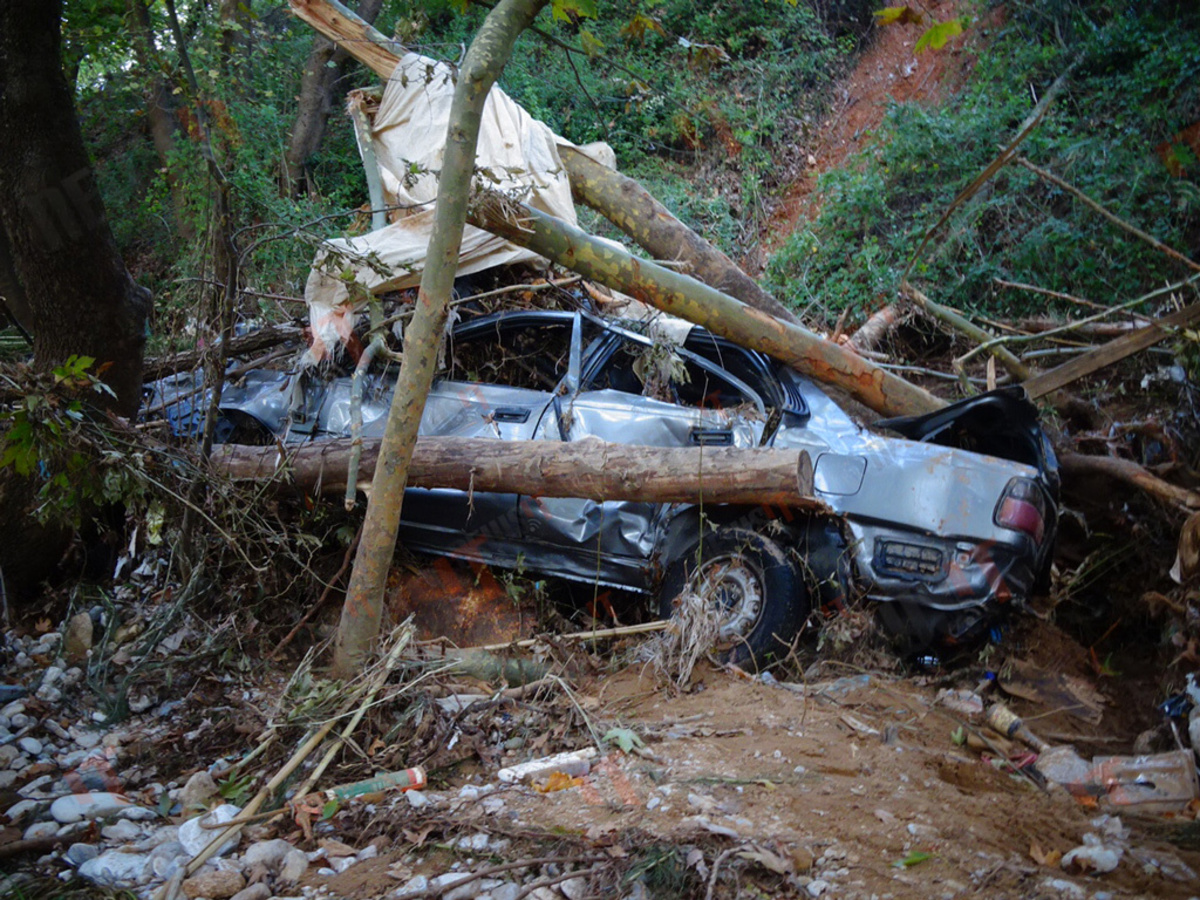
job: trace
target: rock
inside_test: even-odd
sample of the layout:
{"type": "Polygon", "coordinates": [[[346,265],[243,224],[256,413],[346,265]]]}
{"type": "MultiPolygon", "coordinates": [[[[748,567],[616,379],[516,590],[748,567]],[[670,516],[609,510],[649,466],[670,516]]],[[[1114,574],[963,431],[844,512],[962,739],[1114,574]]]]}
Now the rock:
{"type": "Polygon", "coordinates": [[[423,875],[416,875],[395,891],[392,896],[400,898],[408,895],[426,892],[429,888],[429,880],[427,876],[423,875]]]}
{"type": "Polygon", "coordinates": [[[503,882],[488,892],[492,900],[516,900],[522,889],[521,885],[511,882],[503,882]]]}
{"type": "Polygon", "coordinates": [[[0,790],[9,788],[15,783],[19,775],[18,771],[11,769],[0,769],[0,790]]]}
{"type": "Polygon", "coordinates": [[[329,866],[334,872],[339,874],[345,871],[358,862],[355,856],[346,856],[344,857],[333,857],[328,859],[329,866]]]}
{"type": "Polygon", "coordinates": [[[45,837],[50,837],[58,833],[59,823],[55,822],[37,822],[28,827],[23,834],[23,839],[27,841],[45,837]]]}
{"type": "Polygon", "coordinates": [[[8,808],[5,814],[11,824],[20,824],[21,820],[28,816],[33,815],[41,808],[45,808],[45,801],[29,799],[20,801],[8,808]]]}
{"type": "Polygon", "coordinates": [[[428,805],[429,801],[425,793],[414,789],[405,792],[404,795],[412,809],[420,809],[428,805]]]}
{"type": "Polygon", "coordinates": [[[177,800],[183,807],[185,814],[190,813],[198,809],[207,809],[209,800],[219,795],[219,789],[209,773],[202,770],[192,775],[179,793],[177,800]]]}
{"type": "MultiPolygon", "coordinates": [[[[231,804],[222,804],[207,814],[189,820],[179,827],[179,840],[190,855],[194,857],[204,850],[219,832],[212,829],[204,828],[202,824],[219,824],[227,822],[237,816],[241,809],[231,804]]],[[[226,855],[236,847],[239,840],[239,835],[234,835],[220,846],[215,855],[220,856],[226,855]]]]}
{"type": "Polygon", "coordinates": [[[300,850],[292,848],[283,859],[277,878],[278,882],[282,884],[294,884],[302,878],[308,866],[307,856],[300,850]]]}
{"type": "Polygon", "coordinates": [[[26,736],[17,741],[17,745],[21,751],[31,756],[37,756],[42,753],[43,747],[42,742],[30,736],[26,736]]]}
{"type": "Polygon", "coordinates": [[[558,885],[560,892],[569,900],[585,900],[589,894],[587,878],[581,876],[565,880],[558,885]]]}
{"type": "Polygon", "coordinates": [[[809,896],[815,898],[820,897],[830,886],[828,882],[822,879],[815,879],[807,884],[805,889],[809,896]]]}
{"type": "Polygon", "coordinates": [[[69,727],[68,731],[75,743],[85,750],[90,750],[99,744],[103,738],[103,734],[92,730],[86,729],[79,725],[69,727]]]}
{"type": "Polygon", "coordinates": [[[1116,869],[1123,854],[1123,848],[1103,844],[1094,834],[1088,833],[1083,836],[1083,844],[1069,851],[1062,857],[1061,866],[1064,871],[1080,874],[1104,874],[1116,869]]]}
{"type": "Polygon", "coordinates": [[[241,858],[243,865],[247,868],[262,864],[271,873],[278,873],[287,855],[296,848],[283,838],[257,842],[248,847],[241,858]]]}
{"type": "Polygon", "coordinates": [[[134,807],[132,801],[122,795],[108,792],[95,792],[84,794],[72,794],[61,797],[54,801],[49,812],[57,822],[64,824],[106,817],[134,807]]]}
{"type": "Polygon", "coordinates": [[[459,872],[448,872],[431,879],[431,886],[442,891],[441,897],[445,900],[469,900],[478,893],[479,879],[473,879],[468,883],[456,888],[455,885],[471,877],[469,873],[459,872]]]}
{"type": "Polygon", "coordinates": [[[39,699],[47,703],[54,704],[61,701],[63,695],[61,689],[55,686],[49,685],[44,685],[38,689],[35,696],[39,699]]]}
{"type": "Polygon", "coordinates": [[[269,900],[273,893],[266,883],[258,882],[247,887],[233,896],[232,900],[269,900]]]}
{"type": "Polygon", "coordinates": [[[9,768],[16,759],[21,755],[17,747],[11,744],[0,745],[0,768],[9,768]]]}
{"type": "Polygon", "coordinates": [[[141,880],[146,870],[149,859],[148,855],[139,853],[126,853],[119,850],[110,850],[78,866],[78,871],[81,876],[98,884],[113,887],[135,885],[141,880]]]}
{"type": "Polygon", "coordinates": [[[237,870],[217,870],[215,871],[204,871],[182,882],[182,888],[184,895],[190,898],[202,897],[211,900],[227,900],[240,892],[246,887],[245,878],[237,870]]]}
{"type": "Polygon", "coordinates": [[[127,843],[135,840],[142,835],[142,829],[129,820],[119,820],[101,829],[101,834],[104,839],[112,842],[127,843]]]}
{"type": "Polygon", "coordinates": [[[84,843],[75,843],[70,846],[66,852],[65,856],[68,861],[77,867],[90,860],[97,858],[100,852],[96,845],[84,843]]]}
{"type": "Polygon", "coordinates": [[[64,631],[63,644],[63,655],[69,663],[82,663],[87,659],[87,655],[93,644],[93,623],[90,615],[86,612],[80,612],[70,619],[64,631]]]}
{"type": "Polygon", "coordinates": [[[809,872],[812,868],[814,860],[813,854],[808,848],[801,846],[797,846],[791,852],[791,857],[796,873],[803,874],[809,872]]]}
{"type": "Polygon", "coordinates": [[[153,849],[150,854],[150,869],[156,876],[165,880],[171,878],[176,872],[180,868],[188,862],[190,858],[186,850],[178,840],[170,840],[160,844],[153,849]]]}
{"type": "Polygon", "coordinates": [[[1043,890],[1049,893],[1060,895],[1075,900],[1083,900],[1087,895],[1087,891],[1083,888],[1066,879],[1047,879],[1040,884],[1043,890]]]}

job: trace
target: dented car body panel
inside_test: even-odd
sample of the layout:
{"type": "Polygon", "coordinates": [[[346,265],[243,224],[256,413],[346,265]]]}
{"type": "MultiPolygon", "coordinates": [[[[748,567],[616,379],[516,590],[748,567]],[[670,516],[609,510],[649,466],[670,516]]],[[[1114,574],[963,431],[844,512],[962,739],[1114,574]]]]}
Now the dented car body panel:
{"type": "MultiPolygon", "coordinates": [[[[1003,605],[1028,598],[1049,561],[1057,517],[1057,465],[1033,407],[1017,389],[992,392],[926,416],[879,423],[902,437],[863,429],[820,388],[785,365],[693,327],[678,345],[581,312],[521,311],[479,317],[455,328],[448,352],[449,369],[432,387],[420,428],[420,434],[570,442],[591,436],[618,443],[662,447],[717,446],[803,448],[814,462],[815,494],[836,514],[836,522],[815,528],[782,511],[564,499],[409,488],[405,495],[401,533],[406,546],[485,563],[526,568],[593,583],[652,591],[663,568],[695,543],[706,523],[749,523],[760,529],[768,520],[790,537],[818,580],[838,583],[828,597],[865,595],[879,604],[885,623],[917,646],[977,636],[1003,605]]],[[[253,423],[285,442],[350,435],[350,377],[305,385],[298,374],[259,372],[226,389],[220,406],[232,422],[253,423]]],[[[367,377],[361,406],[364,437],[382,435],[395,372],[367,377]]],[[[161,399],[187,390],[188,384],[160,384],[161,399]]]]}

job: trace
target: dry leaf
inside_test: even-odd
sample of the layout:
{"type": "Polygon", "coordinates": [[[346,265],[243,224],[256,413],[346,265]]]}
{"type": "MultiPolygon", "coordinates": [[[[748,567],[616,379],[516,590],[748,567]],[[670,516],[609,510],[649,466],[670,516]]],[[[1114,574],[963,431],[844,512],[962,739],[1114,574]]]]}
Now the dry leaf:
{"type": "Polygon", "coordinates": [[[416,847],[422,846],[425,842],[429,835],[434,829],[434,825],[427,825],[418,831],[403,829],[402,833],[406,841],[416,847]]]}
{"type": "Polygon", "coordinates": [[[768,870],[780,875],[787,875],[794,869],[791,861],[773,852],[755,845],[750,845],[749,847],[736,853],[739,857],[757,862],[768,870]]]}
{"type": "Polygon", "coordinates": [[[559,771],[552,771],[547,777],[545,781],[533,785],[536,790],[541,793],[546,793],[559,791],[582,785],[582,778],[573,777],[566,773],[559,771]]]}

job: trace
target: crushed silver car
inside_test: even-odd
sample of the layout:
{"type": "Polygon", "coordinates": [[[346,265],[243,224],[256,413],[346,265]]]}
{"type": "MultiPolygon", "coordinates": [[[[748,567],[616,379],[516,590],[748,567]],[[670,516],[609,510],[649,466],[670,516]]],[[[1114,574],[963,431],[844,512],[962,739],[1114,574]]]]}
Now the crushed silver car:
{"type": "MultiPolygon", "coordinates": [[[[695,327],[671,341],[589,313],[552,310],[493,313],[456,325],[447,350],[447,370],[433,383],[420,434],[516,440],[574,441],[591,436],[618,443],[662,447],[719,446],[803,448],[814,462],[815,493],[834,514],[814,517],[786,509],[613,502],[409,488],[404,498],[401,538],[409,548],[651,593],[665,617],[689,587],[722,609],[721,633],[732,662],[763,661],[786,650],[815,608],[836,608],[862,595],[876,602],[884,626],[914,649],[972,640],[987,630],[1006,606],[1026,600],[1048,570],[1057,521],[1057,462],[1032,405],[1018,388],[991,391],[925,416],[880,422],[866,431],[813,383],[782,364],[695,327]]],[[[289,442],[348,436],[351,428],[351,379],[254,370],[224,390],[224,440],[246,441],[252,433],[289,442]]],[[[360,406],[363,436],[381,436],[395,376],[388,373],[368,376],[360,406]]],[[[197,413],[187,401],[168,402],[195,389],[188,375],[158,383],[154,404],[164,403],[180,432],[195,429],[197,413]]]]}

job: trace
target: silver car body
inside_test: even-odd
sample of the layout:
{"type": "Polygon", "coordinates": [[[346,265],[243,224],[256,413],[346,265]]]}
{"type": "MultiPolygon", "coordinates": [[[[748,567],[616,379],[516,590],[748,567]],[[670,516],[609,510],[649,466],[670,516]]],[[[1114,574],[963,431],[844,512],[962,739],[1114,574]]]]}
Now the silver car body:
{"type": "MultiPolygon", "coordinates": [[[[410,488],[405,495],[401,536],[408,547],[491,564],[517,566],[577,580],[652,591],[662,568],[693,544],[707,523],[740,522],[760,529],[770,522],[800,545],[833,602],[854,592],[878,601],[892,627],[919,645],[967,637],[986,625],[995,606],[1028,597],[1038,573],[1046,567],[1053,538],[1057,481],[1050,446],[1024,407],[1012,426],[1026,431],[1019,460],[867,431],[816,385],[786,366],[695,329],[677,348],[589,314],[558,311],[496,313],[456,327],[449,355],[480,342],[485,357],[510,352],[507,343],[541,330],[558,337],[559,366],[532,388],[451,375],[435,380],[419,430],[422,435],[573,441],[589,436],[626,444],[664,447],[765,445],[806,450],[814,463],[815,493],[835,514],[816,531],[786,511],[546,498],[410,488]],[[1044,526],[1038,535],[999,524],[999,506],[1014,483],[1039,490],[1044,526]],[[669,400],[648,396],[635,360],[655,352],[689,372],[688,380],[668,381],[669,400]],[[679,402],[680,390],[707,396],[696,402],[679,402]]],[[[289,441],[350,435],[351,379],[254,372],[225,390],[221,407],[231,417],[245,417],[289,441]]],[[[367,377],[362,404],[362,434],[367,437],[382,435],[395,374],[367,377]]],[[[164,385],[164,396],[186,390],[187,384],[164,385]]],[[[1022,401],[1000,397],[995,401],[1007,409],[1022,401]]]]}

